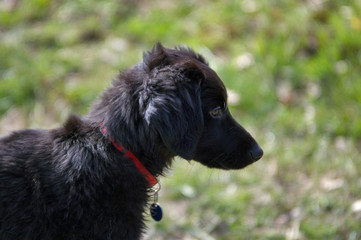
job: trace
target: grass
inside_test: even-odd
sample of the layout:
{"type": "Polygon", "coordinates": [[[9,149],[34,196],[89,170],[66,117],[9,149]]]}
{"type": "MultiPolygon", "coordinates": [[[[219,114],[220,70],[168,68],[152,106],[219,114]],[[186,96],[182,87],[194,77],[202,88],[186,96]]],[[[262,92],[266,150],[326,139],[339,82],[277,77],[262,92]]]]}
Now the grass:
{"type": "Polygon", "coordinates": [[[196,163],[177,159],[168,177],[162,180],[163,186],[159,200],[165,210],[165,219],[159,223],[150,222],[146,239],[361,239],[361,210],[356,206],[361,198],[361,158],[361,79],[361,19],[359,15],[361,8],[359,1],[268,1],[264,0],[222,1],[114,1],[78,0],[57,2],[46,0],[9,1],[0,2],[0,133],[5,134],[11,130],[26,127],[56,127],[71,113],[84,114],[97,95],[119,71],[139,61],[143,51],[150,49],[155,42],[160,41],[168,47],[185,43],[205,55],[233,95],[229,100],[231,111],[240,123],[252,133],[264,148],[265,156],[261,161],[241,171],[210,170],[196,163]]]}

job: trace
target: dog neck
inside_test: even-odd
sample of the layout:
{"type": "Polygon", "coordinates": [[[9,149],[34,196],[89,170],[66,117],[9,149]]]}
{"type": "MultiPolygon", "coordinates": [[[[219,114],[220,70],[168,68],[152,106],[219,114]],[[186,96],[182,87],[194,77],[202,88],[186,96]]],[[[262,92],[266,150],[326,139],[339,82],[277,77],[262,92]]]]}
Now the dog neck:
{"type": "Polygon", "coordinates": [[[159,182],[157,180],[147,169],[138,159],[131,151],[127,150],[113,139],[109,136],[107,128],[103,126],[103,123],[100,123],[100,128],[103,135],[109,139],[109,140],[113,145],[116,148],[125,156],[132,161],[139,172],[143,174],[148,182],[150,187],[152,187],[159,182]]]}

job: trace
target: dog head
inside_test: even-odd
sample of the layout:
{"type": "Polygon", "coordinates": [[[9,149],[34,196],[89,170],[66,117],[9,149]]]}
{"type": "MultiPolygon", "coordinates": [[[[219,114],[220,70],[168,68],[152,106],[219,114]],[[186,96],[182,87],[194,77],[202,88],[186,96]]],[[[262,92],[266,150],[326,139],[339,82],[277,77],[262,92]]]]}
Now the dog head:
{"type": "Polygon", "coordinates": [[[164,48],[159,42],[151,51],[144,54],[143,61],[143,66],[148,75],[140,100],[144,107],[143,114],[148,125],[158,133],[166,147],[172,152],[188,160],[195,160],[209,167],[228,169],[237,169],[242,168],[260,159],[263,155],[263,151],[249,133],[233,119],[227,107],[227,96],[226,89],[219,77],[208,65],[204,58],[188,48],[180,47],[173,49],[164,48]]]}

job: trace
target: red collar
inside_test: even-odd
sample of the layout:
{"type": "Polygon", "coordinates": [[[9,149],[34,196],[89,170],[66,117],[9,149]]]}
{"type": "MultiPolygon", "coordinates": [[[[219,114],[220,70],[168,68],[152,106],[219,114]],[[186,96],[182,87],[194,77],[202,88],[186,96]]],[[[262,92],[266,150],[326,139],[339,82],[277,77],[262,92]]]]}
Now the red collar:
{"type": "Polygon", "coordinates": [[[109,136],[107,128],[103,126],[103,123],[100,123],[100,128],[103,135],[107,137],[115,147],[127,157],[132,160],[139,172],[141,172],[145,177],[148,182],[150,187],[153,187],[158,182],[157,180],[145,167],[131,151],[127,150],[113,139],[109,136]]]}

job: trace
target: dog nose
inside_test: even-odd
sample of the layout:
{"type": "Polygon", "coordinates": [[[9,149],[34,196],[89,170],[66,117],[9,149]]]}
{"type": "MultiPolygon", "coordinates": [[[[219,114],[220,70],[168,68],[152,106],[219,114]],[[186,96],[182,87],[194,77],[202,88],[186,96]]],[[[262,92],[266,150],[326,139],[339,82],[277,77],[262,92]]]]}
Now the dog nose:
{"type": "Polygon", "coordinates": [[[263,151],[258,144],[254,144],[251,149],[250,152],[250,154],[253,160],[257,161],[258,160],[263,156],[263,151]]]}

